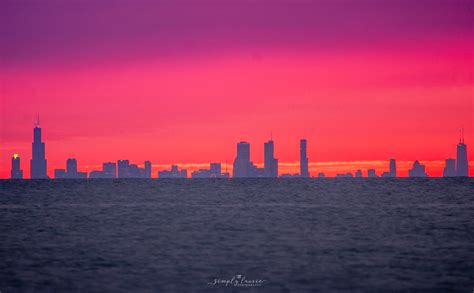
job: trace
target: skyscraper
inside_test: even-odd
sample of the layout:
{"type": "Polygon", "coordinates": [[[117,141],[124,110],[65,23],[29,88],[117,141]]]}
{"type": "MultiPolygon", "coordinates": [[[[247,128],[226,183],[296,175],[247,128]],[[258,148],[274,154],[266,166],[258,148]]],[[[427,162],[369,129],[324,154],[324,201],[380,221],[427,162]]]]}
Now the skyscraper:
{"type": "Polygon", "coordinates": [[[104,178],[116,178],[117,176],[116,172],[117,168],[117,167],[116,163],[110,162],[105,162],[107,163],[103,163],[103,170],[104,178]]]}
{"type": "Polygon", "coordinates": [[[68,178],[76,178],[77,176],[78,171],[77,170],[77,160],[74,158],[68,158],[66,164],[66,173],[68,178]]]}
{"type": "Polygon", "coordinates": [[[307,143],[306,139],[301,139],[300,142],[300,176],[303,177],[309,177],[308,167],[307,148],[307,143]]]}
{"type": "Polygon", "coordinates": [[[274,156],[274,145],[273,140],[269,140],[269,141],[264,143],[264,167],[265,177],[278,177],[278,161],[274,156]]]}
{"type": "Polygon", "coordinates": [[[390,177],[396,177],[397,172],[396,171],[396,160],[394,159],[390,159],[390,165],[389,169],[390,177]]]}
{"type": "Polygon", "coordinates": [[[390,177],[396,177],[396,160],[394,159],[390,159],[389,170],[389,172],[383,172],[381,176],[385,178],[390,177]]]}
{"type": "Polygon", "coordinates": [[[445,167],[443,173],[443,177],[455,177],[456,175],[456,170],[455,159],[449,158],[445,160],[445,167]]]}
{"type": "Polygon", "coordinates": [[[42,142],[41,138],[41,134],[42,134],[39,120],[39,116],[38,116],[35,123],[34,132],[34,140],[32,144],[32,158],[30,162],[30,177],[33,179],[40,179],[47,178],[47,162],[45,158],[45,146],[44,142],[42,142]]]}
{"type": "Polygon", "coordinates": [[[251,177],[252,175],[252,164],[250,161],[250,147],[249,143],[242,141],[244,142],[239,142],[237,145],[237,156],[234,161],[233,166],[233,177],[236,178],[240,178],[251,177]]]}
{"type": "Polygon", "coordinates": [[[144,164],[144,177],[146,178],[150,178],[152,177],[151,173],[152,175],[151,166],[151,162],[149,161],[145,161],[144,164]]]}
{"type": "Polygon", "coordinates": [[[468,175],[468,168],[467,151],[466,146],[464,143],[464,134],[462,129],[459,142],[457,146],[456,170],[456,175],[459,177],[467,177],[468,175]]]}
{"type": "Polygon", "coordinates": [[[22,179],[23,177],[23,172],[21,169],[20,160],[20,156],[19,158],[18,154],[14,154],[12,158],[11,178],[14,179],[22,179]]]}
{"type": "Polygon", "coordinates": [[[129,177],[129,160],[118,160],[117,163],[117,170],[118,168],[117,177],[120,178],[125,178],[129,177]]]}
{"type": "Polygon", "coordinates": [[[55,169],[55,178],[58,179],[66,178],[69,179],[86,179],[87,177],[87,173],[85,172],[79,172],[77,166],[77,160],[74,158],[68,158],[66,162],[66,170],[60,169],[55,169]]]}

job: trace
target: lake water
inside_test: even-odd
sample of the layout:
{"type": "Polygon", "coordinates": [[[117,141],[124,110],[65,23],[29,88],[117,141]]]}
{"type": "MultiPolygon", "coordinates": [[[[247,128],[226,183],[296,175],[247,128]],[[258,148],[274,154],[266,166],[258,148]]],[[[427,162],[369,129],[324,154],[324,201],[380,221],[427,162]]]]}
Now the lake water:
{"type": "Polygon", "coordinates": [[[474,180],[470,179],[340,179],[147,180],[0,180],[0,289],[1,293],[24,291],[76,291],[99,292],[136,291],[159,292],[250,292],[407,291],[446,291],[473,292],[474,285],[474,180]]]}

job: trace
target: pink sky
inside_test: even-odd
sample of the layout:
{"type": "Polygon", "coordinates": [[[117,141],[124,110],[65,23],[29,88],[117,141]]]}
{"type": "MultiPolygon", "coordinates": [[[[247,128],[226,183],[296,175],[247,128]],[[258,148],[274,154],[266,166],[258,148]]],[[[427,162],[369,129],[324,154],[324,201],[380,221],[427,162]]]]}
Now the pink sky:
{"type": "Polygon", "coordinates": [[[100,7],[57,5],[38,8],[33,2],[23,5],[7,2],[8,17],[1,21],[9,28],[3,32],[0,103],[0,177],[9,178],[11,154],[20,153],[24,174],[29,174],[33,122],[36,112],[41,115],[50,176],[55,168],[64,168],[66,159],[73,156],[78,159],[79,169],[91,171],[103,162],[127,159],[139,164],[150,159],[154,166],[153,176],[168,164],[179,163],[192,170],[214,161],[231,164],[235,156],[235,144],[241,140],[250,141],[252,160],[257,163],[263,162],[263,143],[272,132],[281,172],[298,172],[298,142],[301,137],[308,139],[311,175],[323,172],[332,175],[373,167],[380,172],[388,170],[388,158],[399,159],[400,175],[406,175],[408,166],[417,159],[425,163],[430,176],[441,176],[444,159],[455,156],[459,127],[464,126],[469,157],[472,149],[473,47],[472,21],[463,9],[464,1],[441,2],[423,10],[415,4],[400,0],[389,2],[399,8],[397,12],[383,5],[354,4],[343,13],[342,6],[301,2],[282,7],[269,0],[267,7],[246,2],[236,7],[208,5],[195,10],[184,4],[159,6],[125,4],[100,7]],[[289,9],[300,16],[292,18],[283,13],[289,9]],[[334,19],[327,18],[325,12],[334,12],[334,19]],[[155,14],[163,16],[162,22],[154,18],[155,14]],[[308,14],[306,9],[314,9],[315,15],[308,14]],[[268,13],[260,19],[262,10],[268,13]],[[235,10],[243,12],[238,18],[235,10]]]}

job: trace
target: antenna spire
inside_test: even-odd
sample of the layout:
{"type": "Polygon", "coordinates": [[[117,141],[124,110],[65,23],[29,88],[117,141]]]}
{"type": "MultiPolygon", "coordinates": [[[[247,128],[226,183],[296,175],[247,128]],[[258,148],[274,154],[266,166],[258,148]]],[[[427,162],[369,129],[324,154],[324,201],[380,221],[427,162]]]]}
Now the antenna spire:
{"type": "Polygon", "coordinates": [[[39,114],[36,115],[35,127],[40,127],[40,121],[39,114]]]}
{"type": "Polygon", "coordinates": [[[459,138],[459,144],[464,144],[464,128],[463,126],[458,130],[460,131],[459,134],[460,135],[459,138]]]}

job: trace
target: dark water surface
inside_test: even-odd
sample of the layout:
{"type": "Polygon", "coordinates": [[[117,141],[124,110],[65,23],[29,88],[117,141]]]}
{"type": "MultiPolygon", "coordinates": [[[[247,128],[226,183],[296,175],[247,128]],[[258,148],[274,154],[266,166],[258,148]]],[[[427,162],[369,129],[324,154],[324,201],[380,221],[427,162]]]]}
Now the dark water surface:
{"type": "Polygon", "coordinates": [[[0,181],[0,289],[1,293],[24,291],[66,291],[108,292],[125,291],[174,292],[247,292],[408,291],[445,291],[474,292],[474,180],[454,179],[323,179],[176,180],[50,180],[0,181]],[[241,287],[223,284],[211,285],[215,279],[232,279],[263,280],[263,285],[256,287],[241,287]]]}

